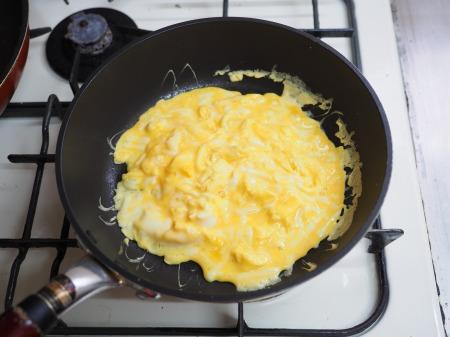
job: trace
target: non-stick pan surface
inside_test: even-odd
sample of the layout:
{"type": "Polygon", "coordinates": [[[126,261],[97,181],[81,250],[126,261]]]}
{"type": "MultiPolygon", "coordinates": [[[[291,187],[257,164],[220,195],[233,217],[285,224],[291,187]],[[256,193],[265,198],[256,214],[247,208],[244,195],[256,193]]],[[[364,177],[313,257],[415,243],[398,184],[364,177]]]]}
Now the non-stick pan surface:
{"type": "MultiPolygon", "coordinates": [[[[215,18],[188,22],[165,28],[134,43],[114,57],[85,83],[76,96],[65,117],[58,141],[56,168],[59,191],[65,208],[83,246],[103,263],[135,284],[167,294],[198,300],[213,301],[238,301],[267,296],[303,282],[329,267],[347,253],[365,233],[377,215],[386,191],[391,169],[391,151],[390,136],[384,112],[373,90],[359,72],[338,53],[315,38],[285,26],[260,20],[237,18],[215,18]],[[318,264],[316,270],[308,272],[300,262],[296,263],[291,275],[283,277],[278,284],[256,291],[239,293],[232,284],[205,281],[199,266],[191,262],[170,266],[165,264],[162,258],[146,253],[131,242],[127,248],[123,243],[124,237],[118,225],[108,226],[100,218],[107,220],[115,215],[113,211],[106,212],[99,209],[99,198],[105,207],[113,205],[114,189],[126,167],[114,165],[107,139],[132,126],[141,114],[158,100],[184,90],[205,86],[217,86],[247,93],[281,92],[281,86],[268,80],[246,80],[234,83],[229,82],[226,77],[214,77],[214,72],[227,66],[233,69],[271,69],[276,65],[278,71],[295,75],[304,80],[313,91],[334,98],[333,108],[343,112],[348,128],[356,133],[354,137],[363,163],[363,192],[351,227],[338,241],[338,248],[327,252],[329,245],[325,242],[308,253],[304,260],[318,264]]],[[[331,138],[335,130],[331,124],[324,127],[331,138]]]]}

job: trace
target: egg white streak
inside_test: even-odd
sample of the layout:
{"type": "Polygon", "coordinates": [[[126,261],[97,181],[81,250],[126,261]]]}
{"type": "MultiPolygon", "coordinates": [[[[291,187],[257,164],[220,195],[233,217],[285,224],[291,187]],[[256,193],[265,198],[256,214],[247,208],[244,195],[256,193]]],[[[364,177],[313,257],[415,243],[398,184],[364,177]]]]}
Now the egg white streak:
{"type": "MultiPolygon", "coordinates": [[[[115,151],[115,145],[117,144],[113,144],[114,140],[120,135],[126,131],[128,129],[124,129],[120,131],[119,131],[110,137],[107,137],[106,140],[108,145],[112,151],[115,151]]],[[[114,153],[115,152],[110,152],[109,155],[113,155],[114,153]]]]}
{"type": "Polygon", "coordinates": [[[170,75],[172,75],[172,81],[173,79],[172,87],[174,88],[178,88],[177,81],[175,73],[173,69],[169,69],[163,79],[160,86],[162,87],[166,80],[169,76],[170,75]]]}
{"type": "Polygon", "coordinates": [[[103,206],[102,203],[101,197],[99,197],[99,201],[98,208],[99,210],[104,212],[113,211],[115,210],[115,205],[113,204],[112,206],[108,207],[103,206]]]}
{"type": "Polygon", "coordinates": [[[196,82],[197,86],[199,85],[198,79],[196,73],[189,63],[186,63],[184,67],[181,70],[179,74],[180,76],[186,69],[190,70],[196,82]]]}
{"type": "Polygon", "coordinates": [[[113,226],[117,224],[116,219],[116,217],[115,216],[108,220],[103,219],[101,215],[98,216],[98,217],[100,221],[104,223],[105,225],[109,226],[113,226]]]}
{"type": "MultiPolygon", "coordinates": [[[[333,104],[333,99],[329,99],[326,101],[330,102],[328,109],[323,113],[319,115],[315,116],[314,117],[314,118],[318,118],[325,117],[324,119],[330,115],[331,115],[337,112],[338,111],[334,111],[330,114],[333,104]]],[[[337,113],[342,115],[342,113],[338,113],[340,112],[337,113]]]]}
{"type": "Polygon", "coordinates": [[[155,269],[155,265],[147,266],[145,263],[145,259],[142,263],[142,267],[148,272],[152,272],[155,269]]]}
{"type": "Polygon", "coordinates": [[[143,252],[145,253],[141,256],[134,258],[130,258],[128,255],[127,250],[129,246],[127,245],[124,250],[124,254],[127,259],[130,263],[136,264],[141,263],[144,259],[147,253],[143,252]]]}
{"type": "MultiPolygon", "coordinates": [[[[171,74],[172,82],[172,87],[176,89],[180,88],[179,87],[177,83],[177,75],[176,75],[174,70],[173,69],[169,69],[165,75],[162,81],[160,87],[161,85],[161,88],[171,74]]],[[[199,85],[198,79],[196,73],[192,67],[189,63],[186,63],[183,67],[178,74],[178,76],[182,75],[186,70],[189,70],[192,74],[195,80],[198,87],[199,85]]]]}
{"type": "Polygon", "coordinates": [[[329,117],[333,115],[338,115],[342,116],[345,115],[341,112],[335,110],[330,113],[330,112],[325,113],[327,114],[318,115],[320,116],[315,116],[315,118],[322,118],[319,123],[322,127],[323,122],[329,117]]]}

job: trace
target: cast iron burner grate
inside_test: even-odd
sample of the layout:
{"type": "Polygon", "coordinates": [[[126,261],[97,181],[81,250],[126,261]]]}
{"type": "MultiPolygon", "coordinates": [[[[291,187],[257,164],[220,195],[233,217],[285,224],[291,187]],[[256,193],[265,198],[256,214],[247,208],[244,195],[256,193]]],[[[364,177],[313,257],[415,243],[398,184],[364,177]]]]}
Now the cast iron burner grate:
{"type": "Polygon", "coordinates": [[[127,15],[119,11],[108,8],[91,8],[73,14],[63,20],[54,27],[46,43],[46,57],[52,69],[62,77],[69,79],[73,63],[79,49],[80,55],[77,81],[83,82],[88,78],[90,74],[110,56],[135,38],[133,32],[137,27],[136,23],[127,15]]]}
{"type": "MultiPolygon", "coordinates": [[[[381,229],[381,223],[378,219],[366,236],[371,242],[368,253],[374,254],[378,287],[376,306],[370,315],[362,322],[352,327],[343,329],[295,329],[261,328],[249,327],[246,323],[244,317],[244,303],[237,303],[238,318],[237,325],[232,328],[157,327],[71,327],[61,320],[50,335],[84,335],[175,336],[259,336],[338,337],[357,335],[367,330],[379,320],[386,310],[389,299],[389,288],[384,249],[387,244],[402,235],[402,231],[393,229],[381,229]]],[[[67,218],[63,219],[59,239],[45,238],[33,238],[31,235],[45,164],[55,162],[55,154],[48,154],[49,136],[49,123],[52,116],[62,118],[70,102],[60,102],[55,95],[50,95],[47,102],[17,103],[10,103],[1,117],[37,117],[42,118],[42,138],[41,149],[38,154],[12,154],[7,157],[13,163],[35,163],[37,168],[22,236],[18,239],[0,238],[0,248],[18,249],[18,253],[11,267],[5,298],[4,307],[8,308],[12,305],[19,273],[22,264],[25,259],[30,248],[55,248],[57,253],[51,267],[50,277],[57,275],[68,247],[78,247],[77,240],[68,237],[70,224],[67,218]]],[[[352,56],[353,63],[359,68],[361,67],[353,0],[341,0],[345,3],[349,24],[349,28],[329,29],[320,29],[319,23],[318,0],[312,0],[313,9],[314,29],[308,29],[304,30],[318,37],[349,38],[351,42],[352,56]]],[[[74,94],[78,88],[78,79],[82,78],[77,71],[83,71],[83,64],[80,60],[80,51],[77,58],[67,59],[71,85],[74,94]]],[[[228,10],[228,0],[223,0],[223,16],[227,16],[228,10]]]]}

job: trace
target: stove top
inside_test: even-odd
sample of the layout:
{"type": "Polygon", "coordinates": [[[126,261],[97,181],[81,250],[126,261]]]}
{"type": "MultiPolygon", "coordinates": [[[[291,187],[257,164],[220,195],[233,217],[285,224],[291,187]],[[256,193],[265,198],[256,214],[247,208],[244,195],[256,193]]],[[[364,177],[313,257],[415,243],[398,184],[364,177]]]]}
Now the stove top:
{"type": "MultiPolygon", "coordinates": [[[[167,335],[176,332],[191,335],[219,335],[228,334],[317,336],[350,335],[362,330],[369,336],[444,335],[415,168],[415,163],[389,4],[387,0],[374,3],[355,0],[355,16],[352,16],[353,1],[327,0],[266,1],[262,0],[232,1],[165,1],[131,0],[126,2],[99,0],[60,1],[42,0],[30,2],[30,28],[50,26],[58,33],[58,23],[77,12],[89,13],[89,8],[100,7],[107,11],[118,10],[133,20],[140,29],[153,30],[185,20],[221,15],[257,17],[305,29],[320,37],[358,65],[362,65],[362,70],[376,90],[386,110],[392,131],[394,150],[394,163],[392,181],[381,215],[383,228],[403,228],[405,236],[385,249],[385,261],[381,254],[368,254],[369,240],[364,239],[342,260],[322,274],[282,295],[266,301],[241,304],[222,304],[200,303],[163,296],[158,299],[137,297],[134,290],[127,288],[111,290],[86,301],[65,314],[55,333],[79,335],[145,334],[150,335],[167,335]],[[372,329],[365,331],[373,323],[372,329]]],[[[0,297],[7,304],[19,301],[29,292],[38,290],[60,266],[62,270],[82,256],[58,198],[54,176],[53,156],[60,120],[57,116],[73,97],[67,77],[71,73],[49,64],[46,56],[52,37],[45,35],[32,40],[27,64],[18,89],[0,123],[0,210],[4,222],[0,230],[0,297]],[[50,96],[51,113],[56,117],[48,120],[48,127],[41,128],[49,94],[55,94],[62,103],[60,108],[56,97],[50,96]],[[49,131],[48,150],[40,153],[42,135],[49,131]],[[29,232],[19,249],[13,249],[22,235],[24,223],[29,232]],[[10,277],[17,277],[17,286],[12,290],[10,277]],[[10,156],[8,161],[8,155],[16,153],[29,155],[10,156]],[[34,185],[34,195],[30,196],[34,185]]],[[[57,57],[57,61],[70,64],[73,57],[57,57]]],[[[80,67],[86,61],[80,50],[80,67]]],[[[66,43],[80,42],[76,36],[66,43]]],[[[99,39],[95,39],[84,44],[96,44],[99,39]]],[[[72,44],[66,50],[76,51],[72,44]]],[[[92,69],[96,62],[87,62],[92,69]]]]}

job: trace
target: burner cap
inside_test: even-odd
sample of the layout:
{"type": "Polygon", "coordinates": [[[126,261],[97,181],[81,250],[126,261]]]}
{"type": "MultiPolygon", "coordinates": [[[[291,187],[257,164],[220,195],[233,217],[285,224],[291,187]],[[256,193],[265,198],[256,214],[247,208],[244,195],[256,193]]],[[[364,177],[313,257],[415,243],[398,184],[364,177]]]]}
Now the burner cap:
{"type": "Polygon", "coordinates": [[[82,54],[89,54],[96,55],[102,53],[111,43],[113,39],[112,33],[106,20],[101,15],[81,12],[71,16],[71,22],[69,23],[65,37],[72,41],[76,45],[79,47],[82,54]]]}
{"type": "Polygon", "coordinates": [[[133,40],[133,36],[127,34],[118,27],[133,28],[137,28],[135,22],[127,15],[119,11],[107,8],[91,8],[73,14],[66,18],[55,26],[48,38],[46,45],[46,53],[47,59],[52,69],[62,77],[69,79],[71,69],[77,48],[81,51],[78,80],[82,82],[86,80],[95,70],[99,66],[112,54],[133,40]]]}

